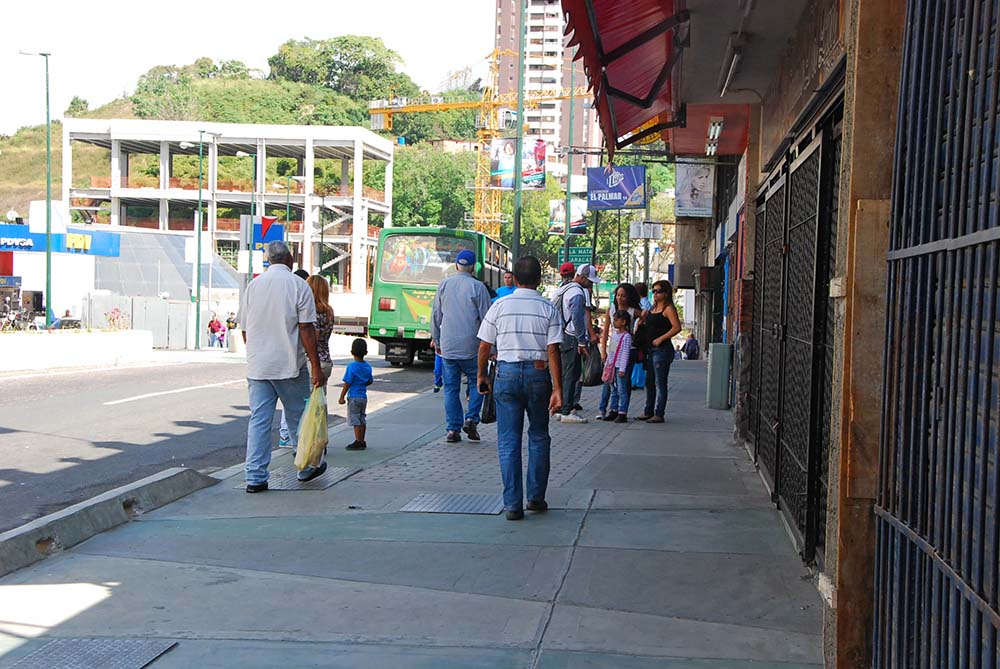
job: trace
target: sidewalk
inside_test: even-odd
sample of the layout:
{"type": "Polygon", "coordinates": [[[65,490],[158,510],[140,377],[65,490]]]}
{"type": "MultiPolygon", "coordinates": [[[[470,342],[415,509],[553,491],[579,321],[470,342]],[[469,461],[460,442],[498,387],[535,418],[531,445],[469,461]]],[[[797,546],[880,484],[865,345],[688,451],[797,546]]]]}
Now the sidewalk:
{"type": "MultiPolygon", "coordinates": [[[[666,425],[628,424],[551,425],[553,441],[548,513],[509,523],[502,516],[401,513],[397,511],[420,492],[500,493],[495,426],[484,426],[482,443],[444,443],[442,396],[429,393],[370,415],[369,451],[349,454],[341,449],[350,439],[342,427],[333,431],[331,466],[360,466],[364,470],[326,490],[247,495],[239,488],[241,473],[52,558],[0,580],[0,667],[7,667],[56,637],[157,638],[179,642],[151,665],[154,669],[190,667],[499,667],[667,669],[821,666],[821,602],[743,448],[731,443],[731,414],[704,408],[705,363],[685,362],[673,366],[666,425]]],[[[586,389],[586,416],[594,416],[600,389],[586,389]]],[[[635,391],[632,415],[641,410],[643,391],[635,391]]],[[[288,453],[275,459],[272,469],[292,464],[288,453]]]]}

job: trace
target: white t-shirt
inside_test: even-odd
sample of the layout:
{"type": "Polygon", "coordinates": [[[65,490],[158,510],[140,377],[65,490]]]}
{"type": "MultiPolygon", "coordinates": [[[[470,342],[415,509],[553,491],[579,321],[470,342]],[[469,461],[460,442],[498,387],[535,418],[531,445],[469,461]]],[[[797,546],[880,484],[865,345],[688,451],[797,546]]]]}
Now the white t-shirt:
{"type": "Polygon", "coordinates": [[[306,355],[299,333],[299,323],[314,323],[316,319],[315,299],[306,281],[293,274],[287,266],[273,263],[262,275],[251,281],[243,293],[238,318],[247,337],[247,378],[257,380],[273,380],[295,378],[306,363],[306,355]]]}

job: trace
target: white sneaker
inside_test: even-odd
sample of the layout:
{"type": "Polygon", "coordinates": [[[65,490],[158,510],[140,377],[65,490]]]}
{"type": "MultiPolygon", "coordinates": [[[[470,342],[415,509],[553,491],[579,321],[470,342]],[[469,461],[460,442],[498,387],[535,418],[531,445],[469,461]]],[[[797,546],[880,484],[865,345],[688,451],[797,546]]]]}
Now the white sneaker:
{"type": "Polygon", "coordinates": [[[555,413],[553,417],[556,422],[560,422],[562,417],[561,413],[555,413]]]}
{"type": "Polygon", "coordinates": [[[580,416],[574,413],[566,415],[562,415],[561,422],[567,423],[578,424],[583,424],[588,422],[587,418],[580,416]]]}

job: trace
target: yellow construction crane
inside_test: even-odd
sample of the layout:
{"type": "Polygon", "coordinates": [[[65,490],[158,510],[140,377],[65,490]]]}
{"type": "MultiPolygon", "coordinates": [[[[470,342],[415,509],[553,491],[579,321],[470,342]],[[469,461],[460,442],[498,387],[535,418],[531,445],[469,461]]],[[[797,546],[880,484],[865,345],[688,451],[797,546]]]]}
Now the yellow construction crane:
{"type": "MultiPolygon", "coordinates": [[[[374,100],[369,103],[371,129],[392,131],[392,114],[407,113],[436,112],[460,109],[477,109],[478,113],[476,124],[478,145],[476,173],[474,183],[475,203],[472,218],[475,230],[499,239],[502,217],[501,201],[502,189],[490,186],[491,166],[490,151],[492,140],[517,125],[516,113],[510,107],[517,105],[517,92],[499,93],[500,60],[504,56],[518,57],[518,52],[498,49],[489,54],[490,67],[481,98],[473,101],[446,101],[441,97],[410,99],[394,97],[391,92],[389,100],[374,100]]],[[[580,97],[588,95],[586,86],[573,89],[566,88],[526,91],[524,105],[525,109],[535,107],[541,102],[580,97]]]]}

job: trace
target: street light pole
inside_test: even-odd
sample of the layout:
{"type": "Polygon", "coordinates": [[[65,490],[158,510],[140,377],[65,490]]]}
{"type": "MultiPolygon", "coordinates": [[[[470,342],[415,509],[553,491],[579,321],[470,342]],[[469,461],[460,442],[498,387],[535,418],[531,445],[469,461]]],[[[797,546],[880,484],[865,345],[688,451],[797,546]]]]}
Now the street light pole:
{"type": "Polygon", "coordinates": [[[518,79],[517,108],[517,124],[514,184],[515,197],[513,217],[511,249],[514,260],[520,257],[522,204],[522,176],[525,80],[525,60],[527,24],[527,10],[528,0],[519,0],[520,5],[518,79]]]}
{"type": "MultiPolygon", "coordinates": [[[[572,151],[567,151],[567,170],[564,233],[564,253],[567,262],[569,259],[570,237],[570,230],[572,214],[571,209],[572,196],[571,189],[571,181],[573,166],[573,155],[572,151]]],[[[569,99],[569,117],[568,140],[567,146],[572,147],[573,143],[574,117],[575,101],[572,95],[569,99]]],[[[571,59],[570,86],[570,91],[574,90],[575,82],[575,60],[571,59]]]]}
{"type": "Polygon", "coordinates": [[[51,54],[46,52],[30,52],[20,51],[20,55],[33,55],[43,57],[45,61],[45,89],[46,111],[46,261],[45,316],[46,328],[52,325],[52,244],[51,231],[52,223],[51,135],[50,100],[49,67],[49,58],[51,54]]]}
{"type": "Polygon", "coordinates": [[[201,267],[202,259],[203,195],[202,190],[203,168],[203,140],[204,130],[199,130],[199,169],[197,222],[196,227],[196,260],[197,264],[196,277],[196,326],[195,349],[200,351],[201,323],[201,267]]]}

